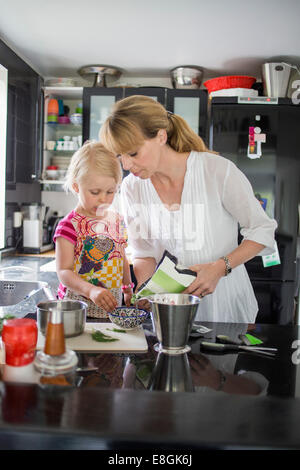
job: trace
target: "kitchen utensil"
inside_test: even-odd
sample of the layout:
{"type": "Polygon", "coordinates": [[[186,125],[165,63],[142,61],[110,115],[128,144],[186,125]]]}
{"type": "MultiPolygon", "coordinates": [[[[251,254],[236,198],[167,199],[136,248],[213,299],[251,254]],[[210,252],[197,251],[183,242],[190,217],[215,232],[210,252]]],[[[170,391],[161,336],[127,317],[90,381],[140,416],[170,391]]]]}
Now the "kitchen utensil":
{"type": "Polygon", "coordinates": [[[247,346],[232,344],[226,344],[206,342],[201,342],[201,346],[200,347],[204,349],[218,352],[235,351],[244,351],[262,354],[268,356],[275,356],[275,354],[274,354],[277,350],[277,348],[256,347],[254,346],[247,346]]]}
{"type": "Polygon", "coordinates": [[[151,304],[151,316],[154,329],[159,342],[159,350],[166,353],[185,353],[191,349],[187,345],[189,336],[197,310],[198,306],[201,301],[198,297],[186,294],[155,294],[146,298],[151,304]]]}
{"type": "Polygon", "coordinates": [[[113,311],[109,313],[109,317],[110,321],[118,326],[123,328],[127,330],[136,328],[142,324],[148,317],[149,315],[147,311],[133,307],[118,307],[113,311]]]}
{"type": "Polygon", "coordinates": [[[265,96],[272,97],[286,97],[287,95],[288,86],[291,69],[291,67],[289,64],[281,63],[267,63],[263,64],[262,69],[262,76],[264,87],[264,92],[265,96]]]}
{"type": "Polygon", "coordinates": [[[65,337],[67,338],[80,335],[83,333],[85,326],[86,320],[87,304],[81,301],[59,300],[50,300],[45,302],[40,302],[37,306],[37,320],[39,329],[44,336],[46,332],[46,328],[49,317],[49,313],[50,309],[56,309],[62,312],[63,318],[65,337]]]}
{"type": "Polygon", "coordinates": [[[209,93],[219,90],[223,89],[234,88],[251,88],[256,81],[256,77],[246,76],[240,76],[223,76],[207,80],[202,84],[207,88],[209,93]]]}
{"type": "Polygon", "coordinates": [[[242,341],[237,341],[233,340],[229,337],[225,335],[217,335],[216,338],[217,342],[219,342],[225,344],[229,344],[242,345],[242,341]]]}
{"type": "Polygon", "coordinates": [[[93,87],[106,87],[106,77],[109,76],[114,79],[118,79],[122,74],[122,70],[116,67],[108,65],[89,65],[79,68],[78,72],[82,77],[87,78],[91,76],[94,80],[93,87]]]}
{"type": "MultiPolygon", "coordinates": [[[[99,323],[87,322],[84,331],[81,335],[74,337],[66,337],[66,348],[79,352],[113,353],[123,352],[134,353],[146,353],[148,350],[148,346],[143,328],[139,328],[131,330],[127,330],[126,333],[123,333],[112,331],[114,327],[111,323],[105,322],[99,323]],[[92,333],[96,330],[98,330],[105,334],[117,339],[119,341],[109,342],[97,342],[92,337],[92,333]]],[[[45,337],[39,329],[38,336],[37,349],[43,349],[45,341],[45,337]]]]}
{"type": "Polygon", "coordinates": [[[203,69],[200,67],[191,65],[191,66],[187,65],[185,66],[181,66],[173,68],[170,72],[173,87],[177,89],[196,89],[200,88],[202,80],[203,74],[203,69]]]}

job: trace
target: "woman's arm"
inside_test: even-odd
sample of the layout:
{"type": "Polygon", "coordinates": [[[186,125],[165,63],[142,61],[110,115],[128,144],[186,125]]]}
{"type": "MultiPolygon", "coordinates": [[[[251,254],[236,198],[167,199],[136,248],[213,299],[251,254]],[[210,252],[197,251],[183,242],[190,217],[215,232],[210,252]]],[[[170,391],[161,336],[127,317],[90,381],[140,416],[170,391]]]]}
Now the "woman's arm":
{"type": "Polygon", "coordinates": [[[103,308],[107,311],[113,310],[117,305],[117,301],[109,289],[95,286],[81,278],[78,274],[73,271],[74,259],[74,245],[66,239],[62,237],[58,237],[56,240],[56,266],[58,278],[62,283],[65,286],[76,293],[92,300],[97,305],[103,308]]]}
{"type": "Polygon", "coordinates": [[[136,291],[138,291],[139,287],[147,280],[152,276],[155,270],[156,266],[156,262],[155,258],[149,257],[145,258],[135,258],[133,264],[134,273],[137,280],[137,284],[136,291]]]}
{"type": "MultiPolygon", "coordinates": [[[[130,266],[127,258],[125,254],[124,253],[123,264],[123,282],[122,280],[123,285],[128,286],[132,283],[131,275],[130,270],[130,266]]],[[[130,306],[132,297],[133,291],[132,287],[128,287],[125,289],[123,289],[123,292],[125,304],[128,308],[130,306]]]]}
{"type": "MultiPolygon", "coordinates": [[[[202,295],[202,296],[210,294],[214,291],[220,278],[225,276],[226,268],[225,262],[223,259],[219,259],[214,262],[210,263],[193,265],[189,268],[197,273],[197,277],[184,292],[198,296],[202,295]]],[[[250,240],[244,240],[239,246],[230,253],[225,255],[228,259],[232,269],[248,261],[261,252],[264,247],[264,245],[258,243],[250,240]]]]}

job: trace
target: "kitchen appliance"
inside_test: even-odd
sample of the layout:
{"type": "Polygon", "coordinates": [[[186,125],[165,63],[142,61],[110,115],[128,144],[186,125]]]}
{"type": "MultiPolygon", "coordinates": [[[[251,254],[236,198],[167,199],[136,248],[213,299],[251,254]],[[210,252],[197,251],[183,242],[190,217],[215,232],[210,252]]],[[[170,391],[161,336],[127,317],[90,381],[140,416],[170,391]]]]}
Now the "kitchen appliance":
{"type": "Polygon", "coordinates": [[[58,216],[56,212],[48,221],[46,219],[49,208],[41,203],[24,203],[21,208],[23,216],[23,253],[40,253],[51,250],[54,246],[52,241],[55,229],[59,221],[62,217],[58,216]]]}
{"type": "Polygon", "coordinates": [[[296,265],[296,255],[298,220],[298,206],[300,199],[300,159],[299,155],[300,141],[300,107],[293,104],[291,100],[286,98],[270,98],[266,97],[248,98],[218,97],[212,99],[210,113],[210,128],[209,147],[234,162],[249,180],[257,198],[268,215],[276,219],[278,226],[275,236],[279,253],[266,257],[257,256],[245,264],[258,302],[259,309],[256,323],[273,323],[286,324],[294,321],[295,299],[297,282],[296,265]]]}

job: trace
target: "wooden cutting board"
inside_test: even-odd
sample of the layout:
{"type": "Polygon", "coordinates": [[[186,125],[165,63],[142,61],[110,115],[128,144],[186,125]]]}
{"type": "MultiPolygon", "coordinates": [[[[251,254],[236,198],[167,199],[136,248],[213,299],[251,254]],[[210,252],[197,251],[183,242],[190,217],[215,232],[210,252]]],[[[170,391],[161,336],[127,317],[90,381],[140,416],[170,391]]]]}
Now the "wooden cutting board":
{"type": "MultiPolygon", "coordinates": [[[[85,327],[85,331],[82,335],[70,338],[66,338],[66,347],[69,349],[80,352],[123,353],[146,353],[148,350],[148,346],[143,328],[141,326],[133,330],[126,330],[126,333],[120,333],[109,331],[115,327],[110,323],[93,323],[88,322],[85,327]],[[104,343],[93,340],[91,335],[92,329],[96,329],[109,336],[119,339],[118,341],[104,343]]],[[[43,349],[45,341],[45,338],[39,330],[38,334],[37,349],[43,349]]]]}

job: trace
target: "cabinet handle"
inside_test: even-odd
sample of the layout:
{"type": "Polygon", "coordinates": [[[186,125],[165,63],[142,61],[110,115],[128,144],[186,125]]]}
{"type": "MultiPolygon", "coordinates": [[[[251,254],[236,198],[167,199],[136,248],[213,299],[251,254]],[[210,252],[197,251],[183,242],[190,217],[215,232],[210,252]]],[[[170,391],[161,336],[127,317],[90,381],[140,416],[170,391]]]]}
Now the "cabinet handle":
{"type": "Polygon", "coordinates": [[[36,179],[36,174],[32,174],[31,177],[32,179],[36,179]]]}

